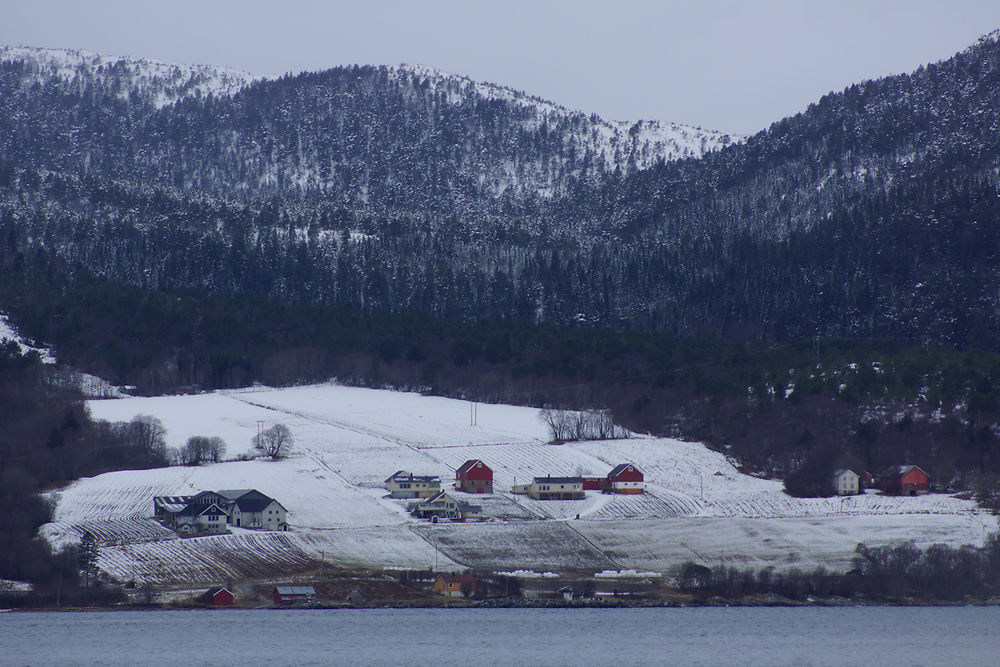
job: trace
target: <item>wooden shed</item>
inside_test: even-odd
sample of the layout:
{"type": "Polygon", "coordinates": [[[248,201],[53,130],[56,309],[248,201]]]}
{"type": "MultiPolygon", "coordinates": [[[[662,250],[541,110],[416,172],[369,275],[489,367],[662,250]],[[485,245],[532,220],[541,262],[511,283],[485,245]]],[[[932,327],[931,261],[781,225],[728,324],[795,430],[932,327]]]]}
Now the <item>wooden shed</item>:
{"type": "Polygon", "coordinates": [[[472,596],[476,593],[477,580],[474,575],[464,574],[440,574],[435,580],[433,586],[434,591],[448,597],[459,597],[472,596]]]}
{"type": "Polygon", "coordinates": [[[316,592],[313,586],[276,586],[273,590],[272,595],[274,604],[279,605],[308,603],[315,602],[317,598],[316,592]]]}
{"type": "Polygon", "coordinates": [[[216,587],[208,590],[199,597],[200,601],[213,606],[232,606],[234,603],[234,596],[226,587],[216,587]]]}

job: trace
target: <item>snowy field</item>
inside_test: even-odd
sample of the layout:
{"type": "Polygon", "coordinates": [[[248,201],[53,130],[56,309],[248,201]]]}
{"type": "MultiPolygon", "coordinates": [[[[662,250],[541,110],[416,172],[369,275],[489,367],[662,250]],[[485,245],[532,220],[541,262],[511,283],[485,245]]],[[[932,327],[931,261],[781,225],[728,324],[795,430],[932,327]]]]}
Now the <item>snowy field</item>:
{"type": "Polygon", "coordinates": [[[414,394],[326,385],[219,392],[198,395],[89,401],[93,418],[124,421],[144,413],[164,422],[169,446],[180,447],[193,435],[222,436],[232,459],[251,452],[251,440],[260,425],[287,424],[296,440],[293,455],[279,462],[255,460],[153,470],[116,472],[78,481],[52,495],[58,502],[55,521],[42,528],[43,535],[56,544],[75,541],[87,529],[103,543],[100,566],[117,578],[176,583],[271,577],[313,571],[323,562],[342,567],[459,569],[463,567],[581,572],[623,568],[667,573],[682,562],[790,568],[846,568],[858,541],[874,545],[912,539],[919,545],[980,543],[997,522],[966,501],[938,494],[912,498],[869,494],[843,499],[794,499],[783,494],[780,483],[740,474],[723,455],[702,446],[669,439],[647,438],[552,445],[535,408],[478,404],[476,424],[471,425],[469,402],[414,394]],[[231,535],[181,539],[152,520],[152,496],[252,487],[278,499],[287,508],[291,532],[282,534],[237,530],[231,535]],[[449,490],[457,467],[470,458],[480,458],[494,469],[497,495],[467,497],[483,507],[488,520],[473,524],[427,524],[406,514],[404,501],[387,498],[381,482],[396,470],[439,475],[449,490]],[[589,491],[583,501],[537,501],[505,492],[540,475],[602,475],[621,462],[632,462],[645,472],[648,494],[617,497],[589,491]]]}

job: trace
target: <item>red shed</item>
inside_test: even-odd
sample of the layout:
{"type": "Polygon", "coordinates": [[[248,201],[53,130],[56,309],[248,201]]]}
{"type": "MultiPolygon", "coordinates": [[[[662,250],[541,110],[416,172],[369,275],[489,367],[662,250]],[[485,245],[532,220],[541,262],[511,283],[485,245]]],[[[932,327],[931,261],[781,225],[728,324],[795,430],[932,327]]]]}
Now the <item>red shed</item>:
{"type": "Polygon", "coordinates": [[[200,600],[213,606],[232,606],[234,603],[234,595],[224,587],[218,587],[210,589],[200,596],[200,600]]]}
{"type": "Polygon", "coordinates": [[[642,472],[632,464],[628,463],[624,463],[618,465],[609,472],[607,476],[608,485],[612,493],[633,494],[643,493],[644,487],[644,476],[642,472]]]}
{"type": "Polygon", "coordinates": [[[456,472],[456,489],[470,493],[493,493],[493,471],[481,460],[475,459],[466,461],[456,472]]]}
{"type": "Polygon", "coordinates": [[[606,478],[598,477],[582,477],[584,490],[601,490],[605,488],[608,483],[606,478]]]}
{"type": "Polygon", "coordinates": [[[879,486],[884,492],[911,495],[923,494],[929,492],[929,476],[916,465],[905,465],[892,468],[879,476],[879,486]]]}

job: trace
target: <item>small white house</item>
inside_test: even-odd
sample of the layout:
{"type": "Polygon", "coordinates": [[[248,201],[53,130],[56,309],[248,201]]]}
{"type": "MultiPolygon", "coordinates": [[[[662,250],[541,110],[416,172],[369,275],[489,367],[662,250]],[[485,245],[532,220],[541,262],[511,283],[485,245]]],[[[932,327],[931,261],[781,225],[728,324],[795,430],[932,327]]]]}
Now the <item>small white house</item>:
{"type": "Polygon", "coordinates": [[[832,479],[834,491],[838,495],[854,495],[860,493],[860,476],[852,470],[846,469],[839,469],[834,471],[832,479]]]}
{"type": "Polygon", "coordinates": [[[234,500],[230,516],[230,523],[238,527],[276,531],[277,530],[288,530],[287,519],[287,510],[277,501],[257,491],[251,491],[234,500]]]}

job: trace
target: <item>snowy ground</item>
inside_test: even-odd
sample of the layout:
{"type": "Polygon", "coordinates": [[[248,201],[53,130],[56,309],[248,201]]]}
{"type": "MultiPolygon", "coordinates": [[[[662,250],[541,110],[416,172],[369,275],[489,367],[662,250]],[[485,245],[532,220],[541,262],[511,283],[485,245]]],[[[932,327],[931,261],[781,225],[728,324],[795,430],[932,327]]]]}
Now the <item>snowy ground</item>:
{"type": "Polygon", "coordinates": [[[282,461],[232,461],[213,465],[111,473],[78,481],[53,495],[58,501],[56,520],[42,530],[56,544],[72,541],[88,529],[103,542],[100,566],[118,578],[177,583],[281,576],[317,568],[321,560],[342,567],[458,569],[462,567],[580,572],[625,569],[668,572],[683,561],[754,566],[844,568],[859,541],[872,545],[910,539],[921,545],[979,543],[997,523],[969,502],[941,495],[906,498],[871,494],[843,499],[793,499],[782,493],[780,483],[742,475],[722,455],[697,444],[650,438],[551,445],[536,409],[478,404],[476,425],[471,425],[469,402],[328,384],[296,388],[219,392],[200,395],[89,401],[94,418],[124,421],[145,413],[163,420],[171,446],[181,446],[192,435],[221,436],[228,444],[228,457],[249,453],[258,425],[287,424],[296,440],[294,455],[282,461]],[[240,530],[225,536],[179,539],[152,520],[152,497],[226,488],[255,488],[278,499],[289,511],[290,533],[280,534],[240,530]],[[409,517],[404,502],[387,498],[381,482],[397,469],[440,475],[448,489],[456,468],[468,458],[481,458],[494,469],[497,495],[469,497],[491,518],[481,524],[429,524],[409,517]],[[538,475],[601,475],[620,462],[633,462],[647,475],[647,495],[611,496],[589,491],[584,501],[542,502],[503,492],[538,475]]]}

